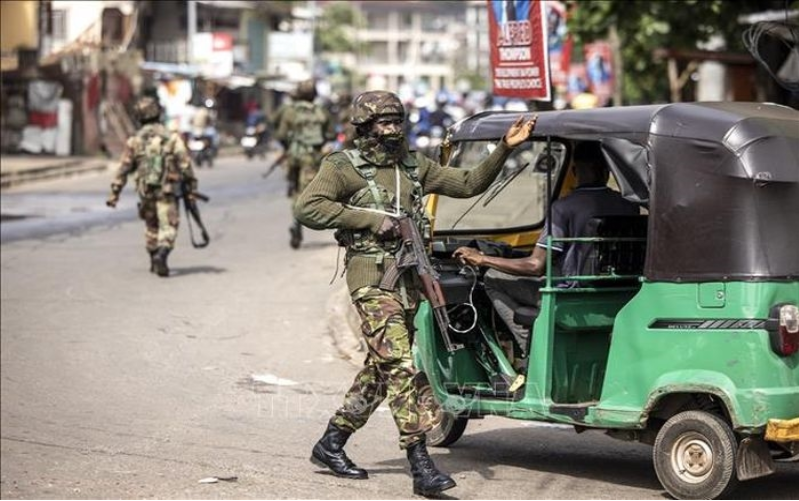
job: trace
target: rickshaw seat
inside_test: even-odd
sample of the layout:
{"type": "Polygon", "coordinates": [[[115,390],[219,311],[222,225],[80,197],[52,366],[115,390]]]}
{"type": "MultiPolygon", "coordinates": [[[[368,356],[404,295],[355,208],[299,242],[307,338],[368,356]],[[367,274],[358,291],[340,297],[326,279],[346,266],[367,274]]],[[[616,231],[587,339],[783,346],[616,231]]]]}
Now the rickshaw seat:
{"type": "Polygon", "coordinates": [[[539,314],[540,310],[535,307],[526,306],[522,306],[514,310],[514,322],[521,325],[525,327],[531,327],[539,314]]]}
{"type": "MultiPolygon", "coordinates": [[[[648,215],[621,215],[617,216],[601,216],[590,218],[584,236],[606,238],[610,240],[584,244],[581,271],[581,275],[618,275],[639,276],[643,274],[644,263],[646,254],[646,242],[648,215]],[[621,238],[627,239],[632,238],[642,239],[639,241],[612,241],[621,238]]],[[[620,285],[619,281],[607,280],[597,280],[590,285],[596,287],[620,285]]]]}

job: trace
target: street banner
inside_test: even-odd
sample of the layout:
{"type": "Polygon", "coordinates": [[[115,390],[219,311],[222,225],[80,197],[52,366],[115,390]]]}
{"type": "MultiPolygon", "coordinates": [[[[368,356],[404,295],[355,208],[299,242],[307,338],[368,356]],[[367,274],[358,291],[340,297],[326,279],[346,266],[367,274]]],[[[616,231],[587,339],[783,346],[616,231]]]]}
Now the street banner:
{"type": "Polygon", "coordinates": [[[591,93],[597,96],[598,102],[598,106],[605,106],[611,99],[613,95],[615,73],[612,62],[613,62],[611,44],[606,41],[599,41],[584,45],[584,52],[587,82],[591,93]]]}
{"type": "Polygon", "coordinates": [[[222,78],[230,76],[233,72],[234,63],[233,52],[233,43],[232,34],[221,32],[201,32],[194,35],[192,46],[194,63],[198,65],[203,76],[214,78],[222,78]]]}
{"type": "Polygon", "coordinates": [[[547,23],[549,56],[551,80],[554,88],[563,90],[567,87],[573,44],[572,36],[568,32],[567,25],[568,11],[565,4],[560,1],[546,1],[547,23]]]}
{"type": "Polygon", "coordinates": [[[530,100],[551,101],[547,26],[544,1],[539,0],[488,0],[489,40],[493,90],[493,95],[530,100]]]}

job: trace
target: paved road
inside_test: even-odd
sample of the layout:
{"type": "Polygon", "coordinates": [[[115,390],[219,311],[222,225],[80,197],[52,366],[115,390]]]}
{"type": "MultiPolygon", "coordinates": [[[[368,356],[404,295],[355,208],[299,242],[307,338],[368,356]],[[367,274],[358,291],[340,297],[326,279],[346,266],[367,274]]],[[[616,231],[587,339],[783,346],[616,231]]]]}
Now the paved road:
{"type": "MultiPolygon", "coordinates": [[[[341,280],[327,286],[334,273],[337,250],[329,232],[308,232],[306,245],[298,252],[287,247],[289,211],[282,179],[260,180],[264,166],[232,158],[220,160],[214,170],[200,170],[202,188],[213,200],[202,212],[211,233],[211,247],[192,250],[184,224],[171,262],[174,276],[162,280],[148,273],[141,223],[134,218],[135,199],[128,186],[117,212],[103,207],[109,175],[49,182],[6,191],[2,197],[2,214],[22,217],[2,221],[2,262],[0,495],[3,499],[146,498],[169,499],[403,499],[411,496],[407,464],[394,439],[396,432],[388,411],[383,407],[347,447],[352,457],[373,474],[368,482],[347,481],[317,473],[306,457],[357,370],[333,345],[330,329],[342,329],[330,312],[340,307],[341,280]],[[238,481],[202,485],[198,480],[213,476],[236,476],[238,481]]],[[[594,432],[577,435],[568,428],[488,418],[470,423],[465,436],[453,448],[433,450],[437,463],[453,474],[460,485],[447,494],[464,499],[662,499],[664,495],[653,472],[650,447],[616,441],[594,432]]],[[[799,470],[783,465],[775,476],[750,482],[738,491],[740,498],[795,499],[799,470]]]]}

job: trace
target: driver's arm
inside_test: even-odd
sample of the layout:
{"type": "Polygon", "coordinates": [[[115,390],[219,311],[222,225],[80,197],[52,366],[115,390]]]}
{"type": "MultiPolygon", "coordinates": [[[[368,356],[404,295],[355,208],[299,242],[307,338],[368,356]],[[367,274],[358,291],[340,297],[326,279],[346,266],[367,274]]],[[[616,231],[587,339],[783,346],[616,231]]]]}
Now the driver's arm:
{"type": "Polygon", "coordinates": [[[475,266],[491,268],[496,270],[515,275],[526,276],[540,276],[544,274],[546,263],[546,249],[536,246],[530,256],[518,258],[506,258],[495,256],[487,256],[477,249],[470,247],[460,247],[453,253],[453,257],[457,258],[463,263],[475,266]]]}

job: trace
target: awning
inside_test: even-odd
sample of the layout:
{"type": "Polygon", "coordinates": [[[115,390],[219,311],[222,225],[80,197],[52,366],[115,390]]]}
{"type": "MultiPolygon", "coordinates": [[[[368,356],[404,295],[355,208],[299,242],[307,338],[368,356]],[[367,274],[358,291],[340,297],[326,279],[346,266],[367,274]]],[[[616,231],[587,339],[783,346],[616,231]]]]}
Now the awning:
{"type": "Polygon", "coordinates": [[[251,87],[256,85],[257,81],[255,77],[243,75],[231,75],[227,77],[215,78],[205,78],[208,80],[216,83],[229,89],[235,89],[243,87],[251,87]]]}
{"type": "Polygon", "coordinates": [[[200,76],[200,68],[195,65],[190,65],[183,63],[169,63],[159,62],[145,61],[141,63],[140,68],[145,71],[173,74],[181,76],[191,77],[200,76]]]}

